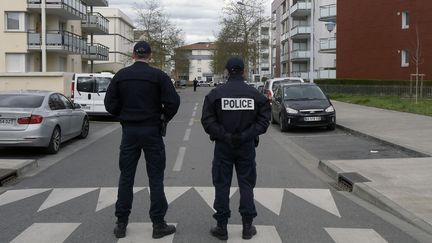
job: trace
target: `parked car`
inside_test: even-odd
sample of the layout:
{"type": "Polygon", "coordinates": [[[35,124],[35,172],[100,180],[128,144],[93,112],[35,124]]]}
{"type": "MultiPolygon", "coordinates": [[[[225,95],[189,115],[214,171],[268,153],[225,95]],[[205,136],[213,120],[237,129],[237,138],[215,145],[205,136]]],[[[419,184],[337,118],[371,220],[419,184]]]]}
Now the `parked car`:
{"type": "Polygon", "coordinates": [[[278,123],[282,132],[284,132],[293,127],[311,127],[322,126],[326,127],[330,130],[334,130],[336,125],[336,112],[332,104],[328,98],[317,85],[308,83],[301,83],[297,84],[283,84],[276,90],[272,104],[272,124],[278,123]]]}
{"type": "Polygon", "coordinates": [[[198,86],[203,87],[208,87],[215,86],[213,81],[199,81],[198,84],[198,86]]]}
{"type": "Polygon", "coordinates": [[[177,80],[176,83],[176,87],[179,87],[186,86],[186,82],[187,84],[186,80],[177,80]]]}
{"type": "Polygon", "coordinates": [[[13,92],[0,92],[0,147],[23,147],[44,147],[48,153],[58,153],[61,143],[76,137],[82,138],[86,138],[89,132],[89,120],[86,112],[81,109],[79,104],[75,104],[63,95],[59,93],[47,91],[17,91],[13,92]]]}
{"type": "Polygon", "coordinates": [[[80,105],[83,110],[87,112],[87,114],[95,116],[111,116],[106,110],[104,104],[104,100],[107,89],[114,75],[110,73],[76,73],[73,77],[71,99],[76,103],[80,105]]]}
{"type": "Polygon", "coordinates": [[[279,85],[287,83],[304,83],[304,80],[300,78],[294,77],[286,77],[282,78],[278,78],[270,79],[265,82],[264,91],[264,93],[266,96],[270,101],[271,102],[275,91],[279,85]]]}

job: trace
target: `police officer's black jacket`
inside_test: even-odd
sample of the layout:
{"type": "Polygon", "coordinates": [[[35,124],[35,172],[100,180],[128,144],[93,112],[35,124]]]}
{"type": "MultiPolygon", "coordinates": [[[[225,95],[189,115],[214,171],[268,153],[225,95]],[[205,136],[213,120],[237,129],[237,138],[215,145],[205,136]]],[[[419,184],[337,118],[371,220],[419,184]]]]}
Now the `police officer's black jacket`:
{"type": "Polygon", "coordinates": [[[240,75],[230,77],[226,83],[214,89],[205,97],[202,114],[201,122],[205,130],[210,136],[210,140],[215,140],[224,141],[232,135],[240,136],[241,143],[253,140],[257,136],[266,132],[269,125],[271,110],[268,99],[254,88],[248,85],[244,82],[242,77],[240,75]]]}
{"type": "Polygon", "coordinates": [[[132,65],[122,69],[115,74],[107,90],[104,102],[106,110],[111,114],[119,118],[122,123],[139,123],[145,125],[161,125],[161,115],[164,114],[167,121],[173,118],[177,112],[180,104],[180,99],[168,75],[158,69],[154,68],[143,62],[136,62],[132,65]]]}

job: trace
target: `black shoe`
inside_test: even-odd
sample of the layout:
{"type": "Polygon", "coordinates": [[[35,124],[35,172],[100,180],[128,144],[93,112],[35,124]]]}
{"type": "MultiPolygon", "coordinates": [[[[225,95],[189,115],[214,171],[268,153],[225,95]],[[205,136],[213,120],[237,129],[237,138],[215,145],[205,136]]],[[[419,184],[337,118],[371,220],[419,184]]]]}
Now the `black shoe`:
{"type": "Polygon", "coordinates": [[[228,235],[227,226],[225,225],[217,225],[219,226],[212,227],[210,230],[210,232],[212,235],[220,240],[228,240],[228,235]]]}
{"type": "Polygon", "coordinates": [[[127,235],[126,234],[127,223],[123,222],[118,222],[117,221],[116,226],[114,229],[114,233],[116,238],[123,238],[127,235]]]}
{"type": "Polygon", "coordinates": [[[255,226],[254,226],[251,224],[243,224],[242,238],[246,240],[248,240],[252,238],[253,236],[257,234],[257,230],[256,230],[255,226]]]}
{"type": "Polygon", "coordinates": [[[158,239],[168,235],[170,235],[176,232],[176,227],[173,225],[169,225],[164,222],[162,223],[153,224],[153,232],[152,236],[154,239],[158,239]]]}

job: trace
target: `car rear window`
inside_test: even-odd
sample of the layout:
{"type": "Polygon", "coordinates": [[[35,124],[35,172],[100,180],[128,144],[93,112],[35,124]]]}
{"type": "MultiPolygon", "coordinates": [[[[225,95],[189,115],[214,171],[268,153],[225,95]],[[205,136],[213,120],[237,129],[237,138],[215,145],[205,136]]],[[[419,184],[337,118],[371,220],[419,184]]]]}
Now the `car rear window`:
{"type": "Polygon", "coordinates": [[[37,108],[41,106],[44,99],[44,96],[32,95],[25,95],[17,94],[19,95],[5,94],[0,94],[0,107],[9,108],[37,108]]]}
{"type": "Polygon", "coordinates": [[[95,88],[95,83],[93,79],[93,77],[78,77],[77,80],[77,90],[80,92],[94,92],[95,88]]]}
{"type": "Polygon", "coordinates": [[[107,77],[95,77],[96,85],[98,92],[106,92],[109,85],[111,81],[111,78],[107,77]]]}

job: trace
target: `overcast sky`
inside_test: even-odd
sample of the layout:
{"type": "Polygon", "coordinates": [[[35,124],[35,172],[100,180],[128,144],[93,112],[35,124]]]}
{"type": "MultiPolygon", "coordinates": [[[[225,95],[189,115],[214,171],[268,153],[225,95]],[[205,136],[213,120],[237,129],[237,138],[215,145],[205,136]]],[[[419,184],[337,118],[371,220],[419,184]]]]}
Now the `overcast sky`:
{"type": "MultiPolygon", "coordinates": [[[[165,12],[170,18],[173,23],[184,31],[186,44],[189,44],[201,41],[214,41],[219,29],[219,22],[221,17],[223,5],[230,0],[160,0],[160,2],[163,7],[165,12]]],[[[109,6],[115,8],[119,8],[135,21],[136,15],[133,7],[135,3],[143,3],[143,0],[109,0],[109,6]]],[[[266,4],[265,5],[266,14],[270,16],[271,0],[265,0],[266,4]]],[[[236,0],[231,0],[232,2],[236,2],[236,0]]]]}

